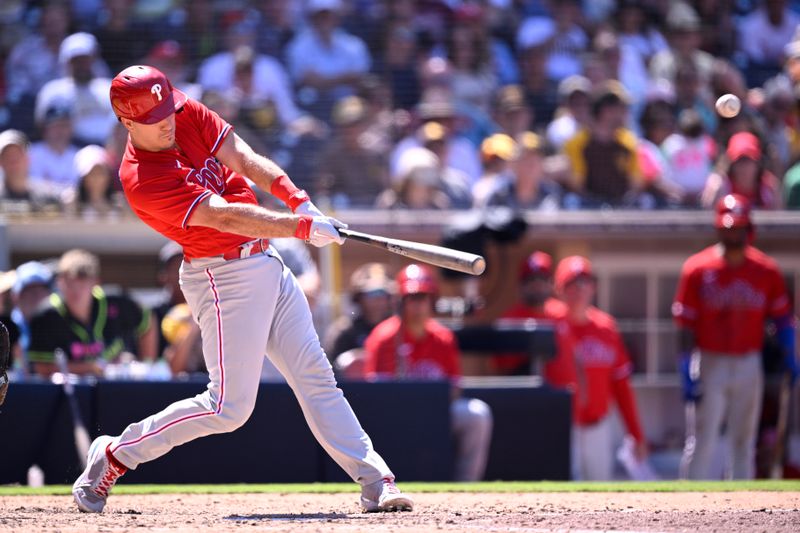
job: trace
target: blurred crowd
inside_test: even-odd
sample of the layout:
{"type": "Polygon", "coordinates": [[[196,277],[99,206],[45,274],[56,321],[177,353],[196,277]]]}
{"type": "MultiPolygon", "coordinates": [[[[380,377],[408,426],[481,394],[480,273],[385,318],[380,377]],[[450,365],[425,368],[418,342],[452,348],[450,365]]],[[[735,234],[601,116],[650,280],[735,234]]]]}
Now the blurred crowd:
{"type": "Polygon", "coordinates": [[[67,212],[89,217],[122,215],[127,207],[115,176],[127,135],[113,114],[108,97],[110,77],[128,65],[145,63],[163,70],[177,87],[217,111],[252,146],[285,167],[296,183],[336,208],[469,209],[503,205],[521,209],[640,208],[708,208],[729,191],[747,196],[757,208],[774,209],[800,207],[800,138],[797,133],[800,68],[800,4],[789,0],[240,0],[7,0],[0,11],[0,163],[2,212],[67,212]],[[730,92],[740,98],[743,110],[734,118],[721,118],[714,109],[715,99],[730,92]]]}

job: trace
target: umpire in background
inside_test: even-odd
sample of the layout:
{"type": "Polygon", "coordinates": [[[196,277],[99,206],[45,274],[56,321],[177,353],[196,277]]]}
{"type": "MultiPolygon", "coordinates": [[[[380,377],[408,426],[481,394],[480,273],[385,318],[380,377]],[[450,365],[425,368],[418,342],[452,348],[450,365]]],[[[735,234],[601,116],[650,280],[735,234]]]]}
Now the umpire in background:
{"type": "Polygon", "coordinates": [[[728,476],[738,480],[754,478],[754,451],[764,385],[761,356],[765,320],[773,319],[784,356],[784,364],[793,381],[797,374],[794,321],[783,278],[774,260],[751,245],[754,230],[750,217],[750,202],[742,195],[730,194],[720,199],[716,207],[715,225],[719,242],[690,257],[683,266],[672,311],[679,328],[682,353],[680,364],[686,408],[686,438],[681,470],[682,478],[701,479],[713,478],[712,468],[721,430],[725,425],[732,448],[732,463],[728,476]]]}

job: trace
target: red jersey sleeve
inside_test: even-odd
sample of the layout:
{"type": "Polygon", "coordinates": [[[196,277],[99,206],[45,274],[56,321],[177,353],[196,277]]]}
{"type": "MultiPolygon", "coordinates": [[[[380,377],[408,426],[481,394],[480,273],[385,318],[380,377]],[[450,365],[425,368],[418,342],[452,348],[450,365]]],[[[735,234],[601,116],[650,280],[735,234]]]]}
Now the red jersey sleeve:
{"type": "MultiPolygon", "coordinates": [[[[214,193],[186,179],[175,171],[170,172],[165,170],[165,175],[144,180],[139,180],[135,184],[125,191],[128,201],[135,211],[141,213],[175,227],[180,227],[185,229],[192,212],[201,201],[214,193]]],[[[184,168],[178,171],[185,173],[195,172],[184,168]]]]}
{"type": "Polygon", "coordinates": [[[637,442],[642,442],[644,437],[639,420],[635,397],[628,378],[615,380],[612,385],[613,393],[628,432],[632,435],[637,442]]]}
{"type": "Polygon", "coordinates": [[[389,324],[384,322],[374,328],[365,341],[365,363],[364,368],[366,377],[387,376],[394,375],[395,371],[395,363],[394,342],[396,333],[389,335],[389,324]]]}
{"type": "Polygon", "coordinates": [[[687,262],[683,267],[679,281],[675,299],[672,305],[672,315],[677,324],[689,328],[693,327],[698,315],[699,303],[699,289],[700,271],[687,262]]]}
{"type": "Polygon", "coordinates": [[[632,372],[632,365],[628,354],[623,342],[621,335],[615,329],[614,334],[614,340],[616,355],[616,359],[613,371],[611,389],[628,432],[640,443],[644,438],[640,423],[636,405],[635,397],[630,385],[629,378],[632,372]]]}
{"type": "Polygon", "coordinates": [[[783,276],[776,267],[770,270],[770,282],[769,299],[767,313],[771,318],[781,318],[791,313],[791,307],[783,276]]]}
{"type": "Polygon", "coordinates": [[[189,113],[209,152],[214,157],[227,136],[234,128],[224,120],[215,112],[204,105],[189,98],[184,109],[189,113]]]}

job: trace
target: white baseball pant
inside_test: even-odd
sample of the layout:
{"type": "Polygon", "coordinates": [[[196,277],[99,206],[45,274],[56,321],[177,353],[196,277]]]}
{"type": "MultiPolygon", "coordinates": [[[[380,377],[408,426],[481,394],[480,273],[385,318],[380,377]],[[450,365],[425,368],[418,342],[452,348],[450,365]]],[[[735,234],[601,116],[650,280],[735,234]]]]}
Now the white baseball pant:
{"type": "Polygon", "coordinates": [[[599,421],[591,425],[583,425],[573,424],[571,440],[571,459],[572,479],[586,481],[604,481],[613,479],[614,455],[611,416],[606,416],[599,421]]]}
{"type": "Polygon", "coordinates": [[[174,403],[162,411],[127,427],[112,443],[110,448],[114,456],[128,468],[135,469],[139,464],[159,458],[176,446],[206,435],[233,431],[246,422],[254,408],[265,353],[284,376],[297,398],[310,429],[322,446],[353,480],[364,486],[394,475],[374,448],[335,381],[332,369],[316,335],[308,304],[293,274],[283,263],[273,247],[266,251],[238,260],[226,261],[219,257],[196,259],[181,266],[181,288],[202,332],[203,352],[210,379],[208,390],[194,397],[174,403]]]}
{"type": "Polygon", "coordinates": [[[452,430],[456,440],[456,456],[454,477],[456,481],[478,481],[483,479],[487,463],[492,433],[493,419],[490,407],[483,400],[466,398],[459,398],[451,402],[450,412],[452,430]]]}
{"type": "Polygon", "coordinates": [[[725,425],[731,448],[731,463],[728,476],[734,479],[750,479],[754,477],[755,446],[763,392],[763,373],[760,353],[738,356],[700,352],[700,381],[703,395],[699,402],[686,404],[686,438],[681,465],[681,477],[691,479],[710,479],[714,455],[718,448],[723,425],[725,425]]]}

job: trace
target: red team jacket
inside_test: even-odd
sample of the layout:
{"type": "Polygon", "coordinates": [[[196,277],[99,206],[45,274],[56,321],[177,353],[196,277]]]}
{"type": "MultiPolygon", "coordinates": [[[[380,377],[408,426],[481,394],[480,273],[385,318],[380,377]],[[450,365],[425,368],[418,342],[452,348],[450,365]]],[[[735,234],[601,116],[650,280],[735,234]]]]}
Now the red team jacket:
{"type": "Polygon", "coordinates": [[[176,149],[154,152],[137,149],[128,141],[119,173],[125,195],[134,212],[147,224],[158,232],[179,243],[188,259],[218,255],[248,241],[250,237],[221,232],[213,228],[187,225],[190,215],[199,202],[212,194],[218,194],[230,202],[257,204],[256,197],[244,177],[228,169],[216,159],[215,154],[233,128],[214,112],[199,102],[188,99],[184,107],[176,113],[176,149]]]}
{"type": "Polygon", "coordinates": [[[683,267],[672,312],[677,323],[692,330],[698,347],[705,350],[732,355],[742,355],[756,351],[761,352],[764,336],[764,322],[766,318],[780,318],[790,313],[790,304],[783,278],[774,260],[750,245],[745,250],[745,260],[743,264],[733,267],[724,260],[717,245],[713,245],[690,257],[683,267]]]}
{"type": "Polygon", "coordinates": [[[558,355],[545,364],[544,379],[552,386],[573,390],[573,419],[577,425],[592,425],[608,415],[612,399],[616,401],[628,432],[638,441],[642,441],[643,437],[633,393],[628,380],[633,368],[613,317],[592,306],[588,311],[588,323],[576,324],[565,317],[557,322],[557,337],[558,355]]]}
{"type": "Polygon", "coordinates": [[[419,339],[412,338],[404,328],[398,316],[393,316],[376,325],[365,341],[365,373],[367,377],[400,377],[422,379],[458,379],[461,375],[458,346],[454,334],[450,330],[433,319],[429,319],[425,326],[425,335],[419,339]]]}

